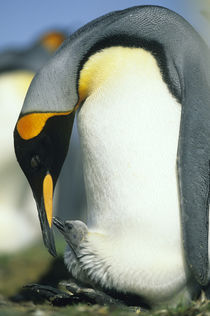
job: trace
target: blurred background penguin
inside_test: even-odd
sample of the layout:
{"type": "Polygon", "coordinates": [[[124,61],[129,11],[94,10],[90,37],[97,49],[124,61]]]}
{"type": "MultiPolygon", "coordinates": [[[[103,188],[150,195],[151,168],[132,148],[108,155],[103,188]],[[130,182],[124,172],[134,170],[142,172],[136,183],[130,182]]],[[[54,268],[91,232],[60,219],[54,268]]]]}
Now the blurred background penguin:
{"type": "Polygon", "coordinates": [[[209,0],[203,0],[203,7],[201,11],[201,13],[210,23],[210,4],[209,0]]]}
{"type": "MultiPolygon", "coordinates": [[[[29,47],[24,49],[11,49],[0,52],[0,103],[1,107],[0,124],[2,132],[0,135],[0,145],[1,149],[0,162],[0,253],[12,253],[22,249],[30,245],[41,238],[41,233],[36,208],[32,194],[26,179],[19,167],[15,158],[13,140],[13,130],[15,122],[23,103],[27,90],[34,75],[57,49],[66,37],[66,33],[55,31],[46,33],[29,47]]],[[[65,218],[65,210],[68,210],[66,217],[77,218],[81,216],[85,198],[83,192],[82,178],[77,137],[74,134],[73,141],[73,147],[71,150],[71,158],[66,161],[61,179],[58,185],[56,196],[55,212],[59,215],[65,218]],[[71,177],[74,179],[72,188],[67,188],[66,183],[69,183],[68,178],[65,171],[70,163],[72,172],[71,177]],[[76,191],[78,184],[81,189],[76,191]]]]}

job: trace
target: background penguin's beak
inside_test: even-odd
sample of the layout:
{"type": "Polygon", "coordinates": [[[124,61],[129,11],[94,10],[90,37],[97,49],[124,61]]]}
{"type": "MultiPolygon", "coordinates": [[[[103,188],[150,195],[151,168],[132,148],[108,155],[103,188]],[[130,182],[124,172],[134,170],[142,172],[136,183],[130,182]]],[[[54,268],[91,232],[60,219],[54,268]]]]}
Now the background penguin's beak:
{"type": "Polygon", "coordinates": [[[43,187],[41,199],[40,197],[39,201],[40,201],[37,205],[40,222],[42,231],[43,239],[45,245],[51,255],[56,256],[56,251],[53,233],[52,229],[53,201],[53,181],[51,176],[48,172],[44,178],[43,183],[42,189],[43,187]]]}

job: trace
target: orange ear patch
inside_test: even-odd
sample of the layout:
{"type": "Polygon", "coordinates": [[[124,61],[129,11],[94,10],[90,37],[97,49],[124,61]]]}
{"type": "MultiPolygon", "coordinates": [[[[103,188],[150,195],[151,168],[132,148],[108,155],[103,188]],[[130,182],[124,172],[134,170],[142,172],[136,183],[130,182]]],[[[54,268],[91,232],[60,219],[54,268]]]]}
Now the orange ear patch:
{"type": "Polygon", "coordinates": [[[55,116],[66,115],[70,114],[73,110],[68,112],[40,113],[34,113],[28,114],[20,118],[18,122],[17,123],[17,130],[22,139],[27,140],[28,140],[40,134],[45,125],[47,120],[51,117],[55,116]]]}
{"type": "Polygon", "coordinates": [[[66,38],[62,33],[58,32],[53,32],[45,34],[41,40],[42,45],[48,50],[52,52],[56,50],[62,43],[65,39],[66,38]]]}
{"type": "Polygon", "coordinates": [[[43,194],[45,210],[49,226],[51,227],[52,225],[53,206],[53,182],[52,178],[50,174],[47,174],[44,179],[43,184],[43,194]]]}

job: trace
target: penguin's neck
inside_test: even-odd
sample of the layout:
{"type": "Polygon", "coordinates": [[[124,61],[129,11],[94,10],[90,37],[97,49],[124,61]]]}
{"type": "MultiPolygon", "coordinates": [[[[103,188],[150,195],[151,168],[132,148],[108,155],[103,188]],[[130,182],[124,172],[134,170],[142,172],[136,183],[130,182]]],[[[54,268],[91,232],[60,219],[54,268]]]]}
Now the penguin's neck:
{"type": "Polygon", "coordinates": [[[152,54],[142,49],[132,48],[113,47],[104,50],[92,56],[86,63],[81,72],[79,86],[80,96],[87,98],[81,108],[78,115],[78,126],[83,156],[83,164],[88,206],[88,224],[95,230],[109,232],[124,231],[125,227],[134,227],[141,232],[142,238],[147,239],[147,235],[154,234],[154,229],[157,233],[162,231],[165,224],[164,232],[171,232],[176,227],[176,238],[179,233],[179,208],[176,178],[176,157],[181,109],[179,104],[171,94],[166,84],[163,80],[158,64],[152,54]]]}

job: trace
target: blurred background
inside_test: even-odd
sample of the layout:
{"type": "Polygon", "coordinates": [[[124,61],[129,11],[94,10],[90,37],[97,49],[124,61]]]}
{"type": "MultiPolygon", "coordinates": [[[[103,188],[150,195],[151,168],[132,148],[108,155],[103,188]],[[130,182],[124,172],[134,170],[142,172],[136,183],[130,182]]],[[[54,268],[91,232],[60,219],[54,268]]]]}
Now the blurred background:
{"type": "MultiPolygon", "coordinates": [[[[111,11],[123,9],[131,6],[151,4],[164,6],[177,12],[190,22],[210,46],[209,26],[210,22],[210,7],[209,0],[178,0],[174,1],[160,0],[153,1],[127,0],[85,0],[43,0],[8,0],[0,2],[0,107],[1,111],[0,116],[0,293],[8,296],[15,295],[23,284],[43,279],[45,274],[48,274],[52,266],[52,259],[42,245],[41,236],[36,207],[29,187],[16,161],[13,146],[13,130],[29,84],[37,70],[44,65],[66,37],[83,25],[92,20],[111,11]]],[[[68,156],[62,171],[55,193],[55,213],[63,219],[86,219],[86,203],[77,131],[75,123],[68,156]]],[[[58,248],[63,250],[62,241],[60,245],[58,240],[58,248]]]]}
{"type": "Polygon", "coordinates": [[[39,0],[29,0],[31,1],[22,0],[16,1],[8,0],[4,2],[2,1],[0,5],[1,36],[0,47],[1,50],[13,46],[17,46],[22,47],[29,44],[45,31],[54,28],[71,32],[95,18],[114,10],[124,9],[131,6],[151,4],[165,6],[175,11],[183,16],[196,27],[196,29],[203,33],[208,24],[207,19],[210,19],[209,6],[209,0],[178,0],[174,1],[170,0],[122,0],[116,1],[106,0],[89,0],[85,1],[81,0],[74,1],[70,0],[47,0],[43,1],[39,0]]]}

